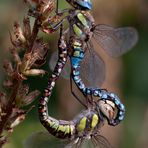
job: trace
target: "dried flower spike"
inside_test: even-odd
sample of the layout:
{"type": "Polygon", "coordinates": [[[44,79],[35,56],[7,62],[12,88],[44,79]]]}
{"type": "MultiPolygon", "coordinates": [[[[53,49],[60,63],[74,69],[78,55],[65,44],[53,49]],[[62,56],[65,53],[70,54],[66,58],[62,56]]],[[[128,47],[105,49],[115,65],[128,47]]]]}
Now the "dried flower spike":
{"type": "Polygon", "coordinates": [[[11,34],[10,32],[10,38],[12,43],[14,47],[21,48],[25,47],[24,46],[24,44],[26,41],[23,31],[21,28],[19,23],[17,22],[15,22],[13,28],[13,33],[11,34]]]}
{"type": "Polygon", "coordinates": [[[11,115],[9,118],[8,122],[6,124],[5,128],[8,132],[12,133],[10,132],[13,132],[14,127],[15,127],[21,122],[25,119],[26,113],[27,112],[18,108],[13,108],[11,115]]]}

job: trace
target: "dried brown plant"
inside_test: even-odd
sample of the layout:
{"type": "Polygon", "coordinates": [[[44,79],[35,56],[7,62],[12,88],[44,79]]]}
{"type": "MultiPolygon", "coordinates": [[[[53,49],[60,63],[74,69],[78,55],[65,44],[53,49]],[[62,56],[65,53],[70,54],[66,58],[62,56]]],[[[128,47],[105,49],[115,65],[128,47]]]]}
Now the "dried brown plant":
{"type": "Polygon", "coordinates": [[[13,131],[14,128],[24,120],[27,114],[33,106],[27,110],[24,110],[22,107],[26,106],[32,103],[34,100],[40,93],[39,90],[29,91],[29,85],[23,83],[25,82],[29,76],[37,76],[47,74],[43,69],[37,69],[45,63],[48,50],[48,44],[43,41],[42,37],[38,36],[39,31],[42,27],[42,26],[48,22],[50,14],[54,9],[54,1],[44,0],[24,0],[25,3],[29,8],[27,15],[23,20],[23,25],[22,29],[18,22],[15,22],[13,26],[13,31],[10,32],[10,38],[12,46],[9,50],[12,56],[12,60],[4,60],[4,67],[6,75],[6,79],[3,84],[3,91],[0,91],[0,147],[7,143],[9,137],[13,131]],[[31,16],[35,18],[34,23],[32,28],[30,22],[30,18],[31,16]],[[21,58],[20,56],[21,53],[21,58]]]}

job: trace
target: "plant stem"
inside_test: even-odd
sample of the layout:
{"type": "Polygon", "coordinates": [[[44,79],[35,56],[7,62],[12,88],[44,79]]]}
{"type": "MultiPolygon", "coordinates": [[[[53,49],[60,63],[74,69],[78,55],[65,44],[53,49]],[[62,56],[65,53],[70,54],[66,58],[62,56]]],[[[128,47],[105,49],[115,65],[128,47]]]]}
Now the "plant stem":
{"type": "Polygon", "coordinates": [[[30,53],[32,50],[33,45],[39,31],[39,26],[40,26],[38,18],[37,18],[34,23],[33,30],[32,31],[32,35],[29,47],[27,50],[27,53],[30,53]]]}
{"type": "MultiPolygon", "coordinates": [[[[15,84],[16,83],[13,90],[12,89],[12,93],[5,109],[4,108],[4,113],[6,113],[6,115],[1,117],[3,118],[2,119],[0,123],[0,136],[2,133],[6,123],[9,118],[10,114],[11,115],[13,107],[14,107],[14,102],[19,88],[23,80],[22,79],[20,80],[21,79],[16,79],[16,80],[15,84]]],[[[39,18],[37,18],[34,23],[33,30],[32,29],[32,34],[29,47],[26,52],[26,53],[30,53],[32,50],[32,48],[34,44],[34,42],[37,37],[37,35],[39,31],[39,24],[40,26],[38,19],[39,18]]]]}
{"type": "Polygon", "coordinates": [[[11,95],[6,107],[4,111],[5,114],[6,112],[6,115],[1,117],[3,118],[2,119],[0,123],[0,136],[2,133],[6,123],[10,116],[12,112],[13,106],[14,108],[14,102],[18,91],[20,84],[21,86],[22,80],[17,80],[17,81],[11,95]]]}
{"type": "MultiPolygon", "coordinates": [[[[15,78],[13,78],[14,85],[12,89],[11,94],[6,106],[3,110],[3,113],[5,113],[5,115],[1,117],[0,126],[0,139],[2,136],[3,131],[5,128],[5,126],[9,119],[12,113],[12,111],[15,106],[15,100],[21,84],[22,84],[22,83],[24,79],[20,78],[19,73],[16,69],[16,74],[15,78]]],[[[26,49],[26,53],[24,54],[30,53],[32,51],[34,44],[35,41],[37,37],[39,30],[40,22],[38,18],[36,18],[36,19],[33,26],[31,38],[28,48],[26,49]]],[[[0,148],[5,144],[4,142],[0,141],[0,148]]]]}

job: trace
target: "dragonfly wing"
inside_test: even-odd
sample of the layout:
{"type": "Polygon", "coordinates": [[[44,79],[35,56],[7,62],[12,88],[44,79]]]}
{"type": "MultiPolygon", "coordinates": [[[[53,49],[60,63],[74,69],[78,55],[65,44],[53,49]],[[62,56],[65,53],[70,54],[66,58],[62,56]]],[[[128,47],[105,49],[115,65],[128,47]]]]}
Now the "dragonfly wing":
{"type": "Polygon", "coordinates": [[[81,63],[80,74],[81,72],[81,77],[84,82],[86,86],[91,87],[97,87],[98,85],[101,86],[105,78],[105,64],[101,57],[94,51],[93,46],[91,42],[88,42],[87,47],[85,54],[85,56],[81,63]]]}
{"type": "Polygon", "coordinates": [[[64,142],[54,137],[47,132],[37,132],[35,133],[34,133],[30,136],[24,141],[23,146],[25,148],[49,148],[49,146],[53,148],[57,148],[61,147],[60,148],[64,147],[63,143],[64,142]]]}
{"type": "Polygon", "coordinates": [[[81,137],[82,138],[80,138],[77,140],[74,139],[74,140],[69,143],[69,144],[64,147],[65,148],[95,148],[93,143],[92,140],[81,137]]]}
{"type": "MultiPolygon", "coordinates": [[[[81,66],[80,71],[81,77],[85,84],[85,85],[90,87],[99,86],[97,85],[101,86],[105,78],[105,66],[104,62],[98,54],[93,50],[93,47],[91,43],[92,42],[88,43],[88,48],[85,53],[85,56],[80,65],[81,66]]],[[[70,74],[71,70],[70,61],[68,60],[62,71],[61,75],[66,79],[68,79],[70,78],[70,74]]],[[[50,69],[53,71],[55,66],[58,59],[58,53],[57,51],[53,53],[50,59],[49,64],[50,69]]]]}
{"type": "Polygon", "coordinates": [[[114,57],[118,57],[130,50],[137,42],[138,38],[138,34],[136,30],[137,29],[135,29],[131,27],[115,28],[105,25],[103,25],[99,24],[101,25],[96,25],[94,30],[93,32],[93,36],[94,38],[98,43],[110,56],[114,57]]]}
{"type": "MultiPolygon", "coordinates": [[[[66,79],[69,79],[70,78],[70,74],[71,70],[70,62],[68,59],[62,71],[61,76],[66,79]]],[[[58,60],[58,51],[57,51],[53,53],[49,61],[49,66],[52,71],[53,71],[58,60]]]]}
{"type": "Polygon", "coordinates": [[[91,139],[94,146],[100,148],[112,148],[111,144],[109,142],[105,137],[101,135],[96,135],[98,136],[93,136],[92,139],[91,139]]]}
{"type": "Polygon", "coordinates": [[[98,136],[94,135],[96,136],[92,136],[91,139],[88,139],[84,137],[84,138],[82,137],[77,140],[74,139],[74,140],[69,143],[69,144],[64,147],[65,148],[112,148],[112,147],[111,145],[105,137],[101,135],[96,135],[98,136]]]}

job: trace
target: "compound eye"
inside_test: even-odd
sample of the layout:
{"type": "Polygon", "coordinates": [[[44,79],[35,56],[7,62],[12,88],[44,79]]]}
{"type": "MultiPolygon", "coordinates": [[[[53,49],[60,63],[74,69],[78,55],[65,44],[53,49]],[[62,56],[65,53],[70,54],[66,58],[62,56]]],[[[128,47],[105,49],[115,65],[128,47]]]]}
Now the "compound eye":
{"type": "Polygon", "coordinates": [[[81,8],[82,9],[86,9],[91,10],[92,8],[92,4],[91,0],[76,0],[76,2],[81,8]]]}
{"type": "Polygon", "coordinates": [[[116,115],[115,106],[113,102],[107,100],[107,101],[100,100],[99,103],[99,108],[104,115],[106,117],[107,117],[108,120],[110,120],[114,119],[116,115]]]}

